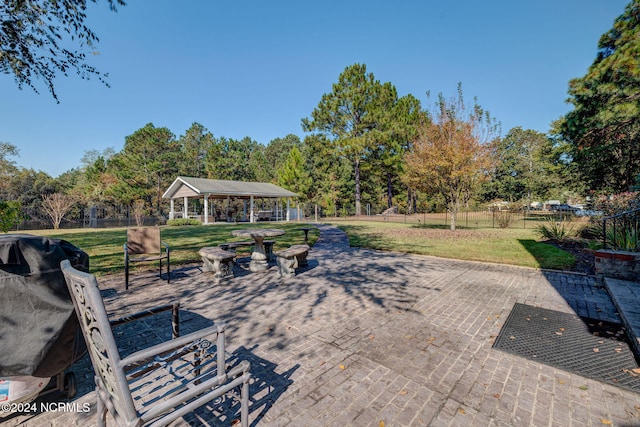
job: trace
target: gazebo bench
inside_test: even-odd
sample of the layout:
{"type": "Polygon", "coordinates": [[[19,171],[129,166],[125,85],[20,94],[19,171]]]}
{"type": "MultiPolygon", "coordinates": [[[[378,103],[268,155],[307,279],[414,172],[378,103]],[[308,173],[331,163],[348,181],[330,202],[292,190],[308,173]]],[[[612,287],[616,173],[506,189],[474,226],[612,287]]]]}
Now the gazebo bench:
{"type": "Polygon", "coordinates": [[[277,260],[278,272],[281,277],[291,277],[295,276],[295,268],[304,267],[308,265],[307,258],[309,246],[305,244],[300,245],[294,245],[286,249],[276,252],[277,260]]]}
{"type": "Polygon", "coordinates": [[[218,282],[223,279],[232,278],[234,277],[233,268],[236,255],[234,252],[224,250],[219,247],[204,247],[199,250],[199,254],[202,258],[203,262],[203,272],[213,272],[214,281],[218,282]]]}

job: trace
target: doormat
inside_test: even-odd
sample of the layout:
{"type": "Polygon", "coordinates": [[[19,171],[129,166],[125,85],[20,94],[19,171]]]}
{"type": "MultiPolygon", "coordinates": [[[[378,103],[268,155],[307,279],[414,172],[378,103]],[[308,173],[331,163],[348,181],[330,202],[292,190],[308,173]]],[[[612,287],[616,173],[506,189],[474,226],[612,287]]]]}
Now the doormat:
{"type": "Polygon", "coordinates": [[[625,331],[622,325],[603,321],[580,317],[574,314],[567,313],[516,303],[504,324],[493,346],[497,349],[589,378],[640,393],[640,369],[628,343],[625,331]]]}

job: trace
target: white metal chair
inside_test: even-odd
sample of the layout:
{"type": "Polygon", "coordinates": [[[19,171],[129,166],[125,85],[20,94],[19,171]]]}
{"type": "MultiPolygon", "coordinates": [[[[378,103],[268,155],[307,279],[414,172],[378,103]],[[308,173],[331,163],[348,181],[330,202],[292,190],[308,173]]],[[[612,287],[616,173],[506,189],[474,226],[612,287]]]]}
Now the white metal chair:
{"type": "Polygon", "coordinates": [[[95,372],[96,391],[98,404],[98,425],[105,426],[107,411],[112,415],[118,426],[164,426],[214,400],[233,398],[232,407],[240,404],[240,420],[243,427],[248,427],[249,382],[251,378],[249,361],[231,360],[225,351],[225,324],[218,324],[135,352],[123,358],[118,350],[96,279],[93,275],[74,269],[67,260],[63,260],[61,267],[75,307],[95,372]]]}

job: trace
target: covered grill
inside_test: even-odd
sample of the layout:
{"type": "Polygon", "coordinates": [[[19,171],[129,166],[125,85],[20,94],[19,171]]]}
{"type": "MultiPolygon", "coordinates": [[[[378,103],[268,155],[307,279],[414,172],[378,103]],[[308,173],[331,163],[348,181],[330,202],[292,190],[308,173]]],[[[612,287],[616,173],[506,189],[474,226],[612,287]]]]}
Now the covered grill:
{"type": "Polygon", "coordinates": [[[84,353],[86,349],[66,283],[60,269],[60,262],[66,258],[78,269],[88,271],[89,261],[87,254],[67,241],[25,234],[0,235],[0,377],[11,377],[30,376],[44,378],[58,375],[73,364],[84,353]]]}

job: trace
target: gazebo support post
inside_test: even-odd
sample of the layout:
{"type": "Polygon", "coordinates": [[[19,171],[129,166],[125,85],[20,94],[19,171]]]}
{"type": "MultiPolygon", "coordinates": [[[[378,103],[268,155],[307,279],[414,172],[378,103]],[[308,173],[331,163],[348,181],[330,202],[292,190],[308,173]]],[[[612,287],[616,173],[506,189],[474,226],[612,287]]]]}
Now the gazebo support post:
{"type": "Polygon", "coordinates": [[[287,198],[287,204],[286,217],[286,221],[289,222],[290,220],[290,211],[289,213],[290,205],[290,198],[287,198]]]}
{"type": "Polygon", "coordinates": [[[254,213],[254,196],[250,196],[250,223],[254,223],[255,222],[254,213]]]}
{"type": "Polygon", "coordinates": [[[174,219],[175,214],[174,209],[174,200],[172,197],[170,200],[170,207],[169,218],[170,220],[174,219]]]}
{"type": "Polygon", "coordinates": [[[208,224],[208,200],[209,196],[208,194],[204,194],[204,224],[208,224]]]}
{"type": "Polygon", "coordinates": [[[183,218],[188,218],[188,197],[184,196],[183,199],[183,218]]]}

